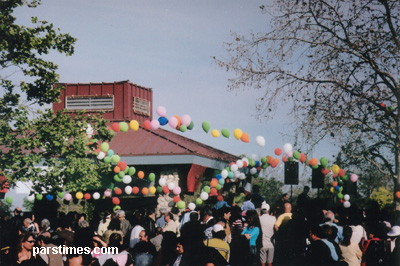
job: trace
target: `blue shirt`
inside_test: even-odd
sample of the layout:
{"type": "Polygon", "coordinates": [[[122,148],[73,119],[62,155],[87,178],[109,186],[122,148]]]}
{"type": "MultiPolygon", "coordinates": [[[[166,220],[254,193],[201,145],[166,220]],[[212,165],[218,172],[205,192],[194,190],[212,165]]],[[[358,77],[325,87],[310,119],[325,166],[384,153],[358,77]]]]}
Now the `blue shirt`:
{"type": "Polygon", "coordinates": [[[244,211],[251,210],[255,210],[255,205],[249,200],[244,202],[243,203],[241,207],[241,210],[244,211]]]}
{"type": "Polygon", "coordinates": [[[226,201],[218,201],[214,206],[215,209],[217,210],[225,206],[228,207],[230,207],[227,203],[226,201]]]}
{"type": "Polygon", "coordinates": [[[257,227],[250,228],[247,226],[242,232],[241,234],[243,235],[245,234],[249,234],[251,235],[250,242],[250,246],[256,246],[256,241],[258,236],[260,232],[260,229],[257,227]]]}

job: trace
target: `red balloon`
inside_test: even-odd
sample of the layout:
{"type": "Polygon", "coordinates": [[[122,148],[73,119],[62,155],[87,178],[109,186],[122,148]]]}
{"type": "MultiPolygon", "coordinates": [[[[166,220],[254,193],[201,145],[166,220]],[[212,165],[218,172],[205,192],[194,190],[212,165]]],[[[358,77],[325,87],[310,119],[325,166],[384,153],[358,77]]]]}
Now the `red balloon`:
{"type": "Polygon", "coordinates": [[[89,193],[85,193],[84,196],[85,199],[88,200],[91,198],[91,194],[89,193]]]}
{"type": "Polygon", "coordinates": [[[213,188],[210,189],[210,191],[209,195],[212,196],[216,196],[217,194],[217,189],[213,187],[213,188]]]}
{"type": "Polygon", "coordinates": [[[220,194],[217,198],[218,201],[223,201],[223,198],[220,194]]]}
{"type": "Polygon", "coordinates": [[[282,157],[282,161],[284,162],[288,162],[288,158],[286,157],[282,157]]]}
{"type": "Polygon", "coordinates": [[[139,188],[136,186],[132,188],[132,192],[133,194],[137,194],[139,192],[139,188]]]}
{"type": "Polygon", "coordinates": [[[303,153],[300,154],[300,160],[299,158],[300,162],[304,163],[306,160],[306,155],[303,153]]]}
{"type": "Polygon", "coordinates": [[[267,156],[267,163],[270,164],[272,163],[273,159],[273,157],[271,156],[267,156]]]}
{"type": "Polygon", "coordinates": [[[276,148],[275,151],[274,151],[277,156],[281,155],[282,154],[282,150],[280,148],[276,148]]]}
{"type": "Polygon", "coordinates": [[[112,203],[116,205],[119,205],[120,203],[120,199],[117,197],[113,197],[112,199],[112,203]]]}
{"type": "Polygon", "coordinates": [[[151,126],[151,122],[149,120],[145,120],[143,124],[144,129],[149,130],[151,126]]]}
{"type": "Polygon", "coordinates": [[[119,123],[113,123],[112,126],[112,130],[116,132],[120,132],[120,128],[119,123]]]}
{"type": "Polygon", "coordinates": [[[181,200],[180,196],[175,196],[173,199],[174,202],[177,203],[181,200]]]}
{"type": "Polygon", "coordinates": [[[128,164],[124,161],[119,161],[117,165],[120,169],[120,170],[124,171],[126,169],[127,165],[128,164]]]}
{"type": "Polygon", "coordinates": [[[122,190],[120,188],[116,188],[114,191],[116,195],[121,195],[122,194],[122,190]]]}
{"type": "Polygon", "coordinates": [[[322,169],[321,172],[325,175],[329,174],[330,171],[327,167],[326,169],[322,169]]]}
{"type": "Polygon", "coordinates": [[[340,177],[344,177],[345,173],[345,170],[344,169],[340,169],[338,174],[339,174],[340,177]]]}
{"type": "Polygon", "coordinates": [[[247,161],[243,161],[243,167],[247,167],[248,165],[247,161]]]}
{"type": "Polygon", "coordinates": [[[163,188],[163,192],[166,194],[169,194],[169,190],[168,186],[164,186],[163,188]]]}
{"type": "Polygon", "coordinates": [[[400,191],[398,191],[395,193],[395,197],[398,199],[400,199],[400,191]]]}

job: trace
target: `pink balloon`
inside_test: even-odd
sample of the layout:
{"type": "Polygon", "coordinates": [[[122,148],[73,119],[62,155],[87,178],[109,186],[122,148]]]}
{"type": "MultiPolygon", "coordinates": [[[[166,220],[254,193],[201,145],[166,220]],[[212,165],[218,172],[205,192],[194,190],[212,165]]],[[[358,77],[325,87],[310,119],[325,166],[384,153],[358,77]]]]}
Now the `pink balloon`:
{"type": "Polygon", "coordinates": [[[160,126],[160,124],[158,120],[154,119],[151,121],[150,128],[153,130],[155,130],[159,128],[160,126]]]}
{"type": "Polygon", "coordinates": [[[183,125],[188,126],[190,125],[191,121],[191,117],[189,115],[185,114],[181,117],[181,121],[183,125]]]}
{"type": "Polygon", "coordinates": [[[179,195],[181,192],[181,188],[179,186],[175,186],[173,189],[173,193],[176,195],[179,195]]]}
{"type": "Polygon", "coordinates": [[[166,111],[165,107],[161,106],[158,106],[156,109],[157,114],[162,117],[165,117],[166,115],[166,111]]]}
{"type": "Polygon", "coordinates": [[[111,190],[107,189],[106,191],[105,189],[104,196],[106,197],[110,197],[111,195],[111,190]]]}
{"type": "Polygon", "coordinates": [[[178,121],[176,117],[171,117],[168,122],[170,126],[174,129],[176,129],[177,125],[178,125],[178,121]]]}
{"type": "Polygon", "coordinates": [[[355,174],[352,174],[350,178],[351,182],[353,182],[353,183],[357,182],[358,178],[359,177],[355,174]]]}
{"type": "Polygon", "coordinates": [[[68,194],[65,194],[64,199],[68,201],[70,201],[72,199],[72,195],[70,193],[66,193],[68,194]]]}

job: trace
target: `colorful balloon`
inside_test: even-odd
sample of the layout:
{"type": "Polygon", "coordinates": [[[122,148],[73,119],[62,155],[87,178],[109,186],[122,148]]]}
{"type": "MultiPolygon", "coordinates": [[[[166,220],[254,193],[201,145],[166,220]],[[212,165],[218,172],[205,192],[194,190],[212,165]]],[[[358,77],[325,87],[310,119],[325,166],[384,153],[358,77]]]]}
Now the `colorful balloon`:
{"type": "Polygon", "coordinates": [[[208,197],[209,197],[207,192],[202,192],[200,195],[200,199],[204,201],[208,199],[208,197]]]}
{"type": "Polygon", "coordinates": [[[290,143],[286,143],[285,145],[284,143],[283,149],[285,153],[287,153],[291,151],[292,151],[293,148],[291,144],[290,143]]]}
{"type": "Polygon", "coordinates": [[[280,148],[276,148],[274,151],[274,153],[278,156],[280,156],[282,154],[282,150],[280,148]]]}
{"type": "Polygon", "coordinates": [[[158,106],[156,109],[156,113],[161,117],[165,117],[167,113],[166,108],[163,106],[158,106]]]}
{"type": "Polygon", "coordinates": [[[13,202],[13,198],[11,196],[7,196],[5,200],[7,204],[11,205],[13,202]]]}
{"type": "Polygon", "coordinates": [[[132,187],[131,186],[127,186],[124,188],[124,192],[128,195],[130,195],[132,192],[132,187]]]}
{"type": "Polygon", "coordinates": [[[248,134],[243,132],[240,138],[241,141],[247,143],[251,142],[250,141],[249,135],[248,134]]]}
{"type": "Polygon", "coordinates": [[[234,137],[238,140],[241,138],[243,133],[241,129],[238,128],[234,130],[233,133],[234,137]]]}
{"type": "Polygon", "coordinates": [[[120,132],[120,127],[118,123],[113,123],[111,127],[114,132],[120,132]]]}
{"type": "Polygon", "coordinates": [[[179,201],[177,204],[178,209],[184,209],[186,206],[185,202],[183,201],[179,201]]]}
{"type": "Polygon", "coordinates": [[[210,128],[211,127],[209,122],[208,121],[204,121],[202,124],[202,128],[207,134],[209,132],[210,128]]]}
{"type": "Polygon", "coordinates": [[[128,124],[125,122],[121,122],[119,123],[120,131],[123,132],[127,132],[129,128],[128,124]]]}
{"type": "Polygon", "coordinates": [[[143,123],[143,128],[147,130],[149,130],[151,127],[151,122],[149,120],[145,120],[143,123]]]}
{"type": "Polygon", "coordinates": [[[187,114],[183,114],[185,115],[182,115],[181,121],[182,125],[185,125],[186,127],[190,125],[191,121],[191,117],[187,114]]]}
{"type": "MultiPolygon", "coordinates": [[[[72,195],[70,193],[66,193],[64,197],[64,200],[68,201],[72,200],[72,195]]],[[[38,193],[37,195],[39,195],[38,193]]]]}
{"type": "Polygon", "coordinates": [[[158,120],[154,119],[153,119],[150,124],[150,128],[153,130],[157,130],[160,126],[160,122],[158,120]]]}
{"type": "Polygon", "coordinates": [[[81,192],[77,192],[75,196],[77,200],[78,199],[79,200],[83,198],[83,193],[81,192]]]}
{"type": "Polygon", "coordinates": [[[194,126],[194,122],[192,120],[190,124],[188,125],[190,126],[187,126],[188,131],[189,130],[192,130],[194,126]]]}
{"type": "Polygon", "coordinates": [[[146,187],[143,187],[141,191],[143,195],[147,195],[149,191],[150,190],[146,187]]]}
{"type": "Polygon", "coordinates": [[[168,123],[168,119],[165,117],[160,117],[159,119],[158,117],[159,124],[162,126],[166,125],[168,123]]]}
{"type": "Polygon", "coordinates": [[[152,185],[149,189],[149,191],[151,194],[155,194],[156,192],[156,188],[153,186],[152,185]]]}
{"type": "Polygon", "coordinates": [[[99,192],[95,192],[94,194],[93,192],[93,199],[98,200],[100,197],[100,193],[99,192]]]}
{"type": "Polygon", "coordinates": [[[225,138],[229,138],[230,137],[230,133],[228,129],[225,128],[221,130],[222,137],[223,135],[225,138]]]}
{"type": "Polygon", "coordinates": [[[138,173],[138,177],[139,179],[143,179],[144,177],[144,172],[143,171],[139,171],[138,173]]]}
{"type": "Polygon", "coordinates": [[[139,125],[138,121],[134,120],[131,120],[129,125],[132,130],[137,131],[139,129],[139,125]]]}
{"type": "Polygon", "coordinates": [[[105,154],[107,152],[109,148],[109,144],[105,142],[103,142],[100,146],[101,152],[102,150],[105,154]]]}
{"type": "Polygon", "coordinates": [[[265,145],[265,138],[262,136],[257,136],[255,140],[256,140],[256,142],[259,146],[264,147],[265,145]]]}
{"type": "Polygon", "coordinates": [[[176,129],[177,125],[178,125],[178,121],[176,117],[171,117],[168,122],[168,124],[169,124],[171,128],[176,129]]]}
{"type": "Polygon", "coordinates": [[[350,177],[351,182],[355,183],[356,181],[357,183],[358,178],[359,177],[355,174],[352,174],[350,177]]]}
{"type": "Polygon", "coordinates": [[[180,131],[182,132],[186,132],[187,128],[187,126],[185,125],[181,125],[179,128],[180,131]]]}
{"type": "Polygon", "coordinates": [[[149,181],[152,182],[155,180],[155,174],[154,173],[150,173],[148,177],[149,181]]]}
{"type": "Polygon", "coordinates": [[[112,203],[115,205],[119,205],[120,203],[120,201],[118,197],[113,197],[112,199],[112,203]]]}
{"type": "Polygon", "coordinates": [[[188,204],[188,208],[192,211],[195,210],[196,206],[196,204],[192,202],[188,204]]]}
{"type": "Polygon", "coordinates": [[[84,196],[85,201],[86,200],[90,200],[91,198],[91,194],[89,193],[85,193],[84,196]]]}

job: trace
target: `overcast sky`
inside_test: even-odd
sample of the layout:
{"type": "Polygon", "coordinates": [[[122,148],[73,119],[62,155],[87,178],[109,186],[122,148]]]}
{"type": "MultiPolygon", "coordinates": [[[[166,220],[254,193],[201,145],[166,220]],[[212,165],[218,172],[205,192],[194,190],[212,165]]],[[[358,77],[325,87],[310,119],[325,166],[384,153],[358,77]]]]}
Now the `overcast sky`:
{"type": "MultiPolygon", "coordinates": [[[[262,156],[273,155],[274,149],[293,140],[285,134],[291,132],[291,118],[284,115],[288,107],[282,106],[275,120],[259,122],[254,116],[256,99],[260,92],[248,90],[229,92],[227,88],[228,78],[233,76],[214,64],[211,57],[225,58],[226,53],[222,43],[231,41],[231,31],[246,35],[252,32],[265,32],[268,28],[268,15],[261,13],[259,7],[266,1],[246,0],[205,0],[199,1],[173,0],[42,0],[42,4],[34,9],[20,8],[15,14],[19,22],[24,24],[29,22],[31,15],[51,22],[64,33],[68,33],[77,39],[74,55],[70,57],[54,54],[49,55],[50,59],[59,65],[60,81],[69,83],[108,82],[127,80],[153,89],[154,105],[153,114],[156,119],[155,107],[162,105],[167,109],[167,116],[189,114],[196,125],[194,130],[181,133],[187,137],[236,155],[243,154],[249,155],[258,154],[262,156]],[[227,139],[223,137],[215,138],[204,133],[200,126],[203,121],[209,121],[212,129],[228,128],[232,135],[234,128],[240,128],[250,136],[250,143],[244,143],[233,138],[227,139]],[[264,137],[266,141],[265,147],[259,147],[254,140],[259,135],[264,137]]],[[[337,152],[329,145],[323,145],[310,156],[330,158],[337,152]]]]}

